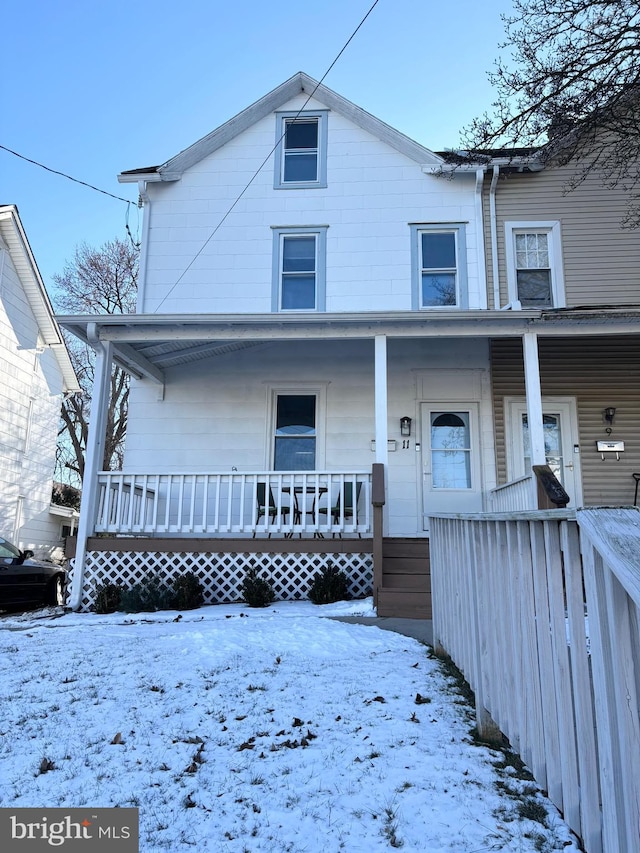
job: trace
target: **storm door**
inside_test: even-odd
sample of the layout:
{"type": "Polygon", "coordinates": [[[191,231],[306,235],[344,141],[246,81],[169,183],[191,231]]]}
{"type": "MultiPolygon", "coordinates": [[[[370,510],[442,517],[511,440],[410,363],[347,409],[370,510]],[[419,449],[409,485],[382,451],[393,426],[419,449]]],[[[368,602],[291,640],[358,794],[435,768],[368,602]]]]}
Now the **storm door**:
{"type": "MultiPolygon", "coordinates": [[[[546,462],[569,495],[571,508],[582,503],[579,446],[575,399],[561,399],[543,399],[543,428],[546,462]]],[[[525,400],[520,399],[506,399],[506,415],[510,426],[507,447],[508,479],[512,480],[529,473],[531,469],[529,426],[525,400]]]]}
{"type": "Polygon", "coordinates": [[[479,456],[478,421],[478,404],[457,403],[453,405],[422,404],[422,411],[423,529],[428,530],[428,512],[475,512],[482,510],[482,498],[479,456]]]}

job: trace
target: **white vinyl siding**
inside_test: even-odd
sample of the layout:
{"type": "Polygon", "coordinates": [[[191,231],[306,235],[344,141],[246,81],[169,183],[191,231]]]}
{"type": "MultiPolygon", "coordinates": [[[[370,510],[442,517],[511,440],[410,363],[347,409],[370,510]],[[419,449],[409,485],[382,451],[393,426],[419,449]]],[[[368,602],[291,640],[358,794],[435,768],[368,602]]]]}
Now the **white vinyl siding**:
{"type": "MultiPolygon", "coordinates": [[[[147,258],[141,290],[141,313],[272,313],[271,267],[273,250],[271,225],[290,229],[327,225],[326,308],[319,303],[317,311],[337,312],[410,310],[411,306],[411,261],[408,243],[408,223],[465,223],[469,307],[478,308],[487,305],[479,266],[473,184],[470,178],[449,181],[423,172],[421,166],[333,110],[328,115],[327,188],[319,190],[315,184],[296,189],[274,188],[274,169],[255,170],[266,159],[274,160],[275,117],[272,113],[185,172],[180,181],[149,183],[147,258]],[[210,241],[181,279],[176,281],[209,237],[210,241]],[[223,218],[234,202],[233,215],[223,218]]],[[[284,111],[293,116],[302,108],[317,116],[323,109],[317,101],[304,106],[307,95],[301,94],[286,104],[284,111]]]]}

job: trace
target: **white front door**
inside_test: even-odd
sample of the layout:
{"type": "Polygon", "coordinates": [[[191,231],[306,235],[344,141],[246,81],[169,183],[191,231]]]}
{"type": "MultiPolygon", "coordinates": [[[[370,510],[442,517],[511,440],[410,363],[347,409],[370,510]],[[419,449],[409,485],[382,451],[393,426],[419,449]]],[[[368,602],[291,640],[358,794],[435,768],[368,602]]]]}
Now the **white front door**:
{"type": "MultiPolygon", "coordinates": [[[[545,453],[547,463],[570,497],[569,507],[581,506],[582,500],[581,479],[576,404],[574,398],[543,398],[542,404],[545,453]]],[[[531,471],[529,435],[526,402],[520,398],[507,398],[505,401],[507,422],[509,426],[509,437],[507,449],[508,480],[515,479],[531,471]]]]}
{"type": "Polygon", "coordinates": [[[423,530],[428,531],[428,513],[478,512],[482,510],[482,492],[479,451],[478,405],[474,403],[456,403],[443,404],[425,403],[421,405],[421,429],[423,497],[423,530]]]}

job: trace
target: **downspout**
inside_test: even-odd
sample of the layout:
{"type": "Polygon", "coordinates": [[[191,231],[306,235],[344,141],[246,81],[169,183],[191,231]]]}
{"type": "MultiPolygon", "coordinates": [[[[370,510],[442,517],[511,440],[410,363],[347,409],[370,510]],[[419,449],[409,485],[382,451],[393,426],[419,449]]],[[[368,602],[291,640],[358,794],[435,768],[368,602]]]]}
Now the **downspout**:
{"type": "Polygon", "coordinates": [[[475,202],[476,226],[478,230],[477,247],[478,274],[479,284],[481,289],[482,301],[481,307],[487,308],[487,278],[484,228],[483,205],[483,201],[482,197],[486,167],[476,169],[475,202]]]}
{"type": "Polygon", "coordinates": [[[489,194],[490,218],[490,231],[491,245],[494,306],[496,310],[500,310],[500,286],[498,256],[497,229],[496,200],[496,191],[500,168],[499,164],[494,164],[489,194]]]}
{"type": "Polygon", "coordinates": [[[137,293],[137,313],[144,313],[144,309],[146,290],[146,273],[148,253],[151,210],[151,204],[147,189],[147,181],[138,181],[139,196],[143,206],[143,225],[140,256],[139,261],[138,286],[137,293]]]}

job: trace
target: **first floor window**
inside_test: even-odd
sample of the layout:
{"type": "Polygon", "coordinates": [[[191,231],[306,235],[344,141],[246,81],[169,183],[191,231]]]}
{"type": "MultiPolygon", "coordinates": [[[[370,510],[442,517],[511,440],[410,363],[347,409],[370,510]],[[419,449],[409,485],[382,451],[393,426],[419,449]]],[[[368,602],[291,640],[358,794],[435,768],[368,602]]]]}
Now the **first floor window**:
{"type": "Polygon", "coordinates": [[[505,223],[507,274],[510,302],[518,302],[524,307],[539,308],[564,307],[564,291],[561,259],[560,254],[560,227],[558,222],[509,223],[505,223]]]}
{"type": "Polygon", "coordinates": [[[274,278],[273,311],[309,311],[324,310],[325,292],[325,273],[326,227],[316,228],[303,228],[296,230],[274,228],[274,278]]]}
{"type": "Polygon", "coordinates": [[[412,225],[412,263],[413,295],[412,304],[414,308],[427,308],[468,307],[466,268],[465,230],[463,224],[449,225],[428,225],[412,225]]]}
{"type": "Polygon", "coordinates": [[[274,470],[299,471],[315,470],[316,460],[316,395],[288,394],[279,394],[276,399],[275,433],[274,446],[274,470]]]}

